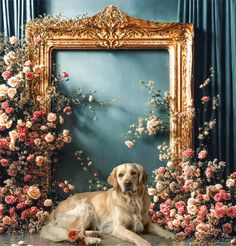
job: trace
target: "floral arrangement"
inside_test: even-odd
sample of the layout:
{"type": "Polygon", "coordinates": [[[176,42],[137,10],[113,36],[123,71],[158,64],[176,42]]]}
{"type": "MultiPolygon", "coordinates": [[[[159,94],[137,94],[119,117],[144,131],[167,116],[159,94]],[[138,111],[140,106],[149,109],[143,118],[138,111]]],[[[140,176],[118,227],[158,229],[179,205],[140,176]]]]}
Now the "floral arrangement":
{"type": "MultiPolygon", "coordinates": [[[[157,168],[153,173],[153,184],[148,188],[148,192],[151,197],[150,215],[152,220],[161,226],[178,234],[179,238],[183,238],[193,236],[198,240],[198,244],[202,241],[212,238],[225,238],[234,236],[236,232],[236,172],[232,173],[224,182],[224,171],[225,163],[216,159],[208,160],[208,152],[207,143],[212,131],[216,124],[215,113],[217,109],[219,100],[218,96],[211,98],[206,95],[207,87],[215,74],[212,68],[209,78],[200,85],[203,95],[201,99],[202,108],[198,110],[194,108],[188,110],[195,116],[198,132],[198,147],[194,150],[189,148],[182,151],[182,157],[174,159],[170,149],[166,142],[158,146],[158,155],[160,161],[167,161],[167,166],[157,168]]],[[[154,89],[154,82],[146,83],[142,82],[151,94],[148,103],[152,108],[148,114],[148,116],[140,117],[138,124],[131,125],[131,129],[126,136],[126,145],[131,148],[135,142],[134,138],[144,135],[154,135],[163,130],[163,124],[159,124],[161,117],[158,111],[159,107],[164,107],[170,112],[170,104],[171,98],[167,93],[163,96],[154,89]]],[[[236,242],[233,238],[232,243],[236,242]]]]}
{"type": "MultiPolygon", "coordinates": [[[[1,73],[0,80],[0,168],[1,172],[0,195],[0,234],[6,232],[22,232],[26,230],[31,233],[37,232],[47,219],[50,211],[53,206],[53,199],[47,195],[47,182],[46,178],[48,174],[50,166],[59,161],[57,155],[59,150],[72,141],[69,130],[63,128],[65,118],[72,113],[72,105],[78,105],[88,107],[91,112],[95,113],[94,109],[95,99],[95,92],[91,92],[87,93],[80,89],[72,96],[66,96],[59,92],[59,84],[68,81],[69,74],[66,71],[61,74],[53,75],[51,84],[48,90],[47,97],[52,104],[52,112],[46,112],[39,109],[36,101],[41,99],[36,97],[31,89],[35,87],[42,77],[42,73],[45,68],[44,64],[35,64],[28,59],[29,55],[27,45],[15,37],[7,38],[0,34],[0,69],[1,73]]],[[[73,192],[74,186],[68,182],[61,182],[57,185],[66,193],[73,192]]],[[[37,46],[43,45],[43,39],[38,35],[34,40],[37,46]]],[[[97,103],[102,105],[102,101],[97,103]]]]}

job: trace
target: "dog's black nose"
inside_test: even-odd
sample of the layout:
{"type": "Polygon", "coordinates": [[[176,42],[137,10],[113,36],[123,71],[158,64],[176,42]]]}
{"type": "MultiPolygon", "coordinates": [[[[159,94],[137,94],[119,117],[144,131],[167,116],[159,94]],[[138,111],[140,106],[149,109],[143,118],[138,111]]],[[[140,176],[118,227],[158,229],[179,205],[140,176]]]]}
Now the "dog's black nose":
{"type": "Polygon", "coordinates": [[[125,180],[124,183],[124,187],[126,191],[131,191],[132,187],[132,181],[128,180],[125,180]]]}

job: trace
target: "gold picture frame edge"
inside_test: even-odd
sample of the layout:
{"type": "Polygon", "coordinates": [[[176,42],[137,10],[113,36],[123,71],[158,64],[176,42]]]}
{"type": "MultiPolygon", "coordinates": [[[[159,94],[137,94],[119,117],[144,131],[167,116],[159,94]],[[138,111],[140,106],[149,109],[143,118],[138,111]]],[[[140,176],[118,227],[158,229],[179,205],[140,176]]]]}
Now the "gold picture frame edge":
{"type": "MultiPolygon", "coordinates": [[[[37,64],[44,64],[46,68],[41,76],[39,84],[32,87],[35,94],[40,96],[39,106],[45,110],[50,112],[50,103],[46,97],[47,89],[50,83],[52,59],[52,51],[61,49],[66,50],[78,49],[93,50],[104,50],[108,49],[112,50],[125,49],[163,49],[168,50],[170,59],[170,95],[172,99],[171,108],[173,113],[170,124],[170,146],[173,153],[173,160],[177,159],[182,155],[181,150],[185,148],[191,148],[193,145],[193,116],[187,112],[193,105],[193,45],[194,31],[193,24],[150,22],[152,21],[143,20],[132,17],[122,12],[116,6],[109,6],[92,17],[85,17],[81,19],[62,19],[58,18],[52,19],[36,19],[26,24],[26,37],[29,47],[29,55],[31,60],[37,64]],[[45,42],[43,46],[37,46],[33,39],[38,35],[42,35],[45,42]],[[173,114],[183,112],[181,119],[177,119],[173,114]]],[[[50,170],[47,179],[47,187],[50,187],[50,170]]]]}

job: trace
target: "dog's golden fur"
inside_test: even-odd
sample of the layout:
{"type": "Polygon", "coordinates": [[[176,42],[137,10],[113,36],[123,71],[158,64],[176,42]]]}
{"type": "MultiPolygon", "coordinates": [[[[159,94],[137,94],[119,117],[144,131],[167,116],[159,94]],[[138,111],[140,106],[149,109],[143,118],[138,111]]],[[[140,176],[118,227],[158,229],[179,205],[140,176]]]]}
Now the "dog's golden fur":
{"type": "Polygon", "coordinates": [[[143,232],[155,234],[168,239],[173,239],[175,235],[150,222],[148,214],[150,202],[146,189],[146,184],[147,176],[143,168],[140,164],[130,163],[125,163],[114,168],[108,179],[109,184],[114,187],[106,191],[92,192],[77,194],[61,202],[55,210],[51,213],[49,221],[42,229],[41,236],[52,241],[60,241],[67,240],[68,231],[71,229],[77,230],[85,239],[85,244],[98,244],[102,240],[96,237],[97,234],[93,231],[87,231],[88,229],[95,228],[101,232],[109,233],[121,239],[135,244],[138,246],[148,246],[152,245],[137,234],[143,232]]]}

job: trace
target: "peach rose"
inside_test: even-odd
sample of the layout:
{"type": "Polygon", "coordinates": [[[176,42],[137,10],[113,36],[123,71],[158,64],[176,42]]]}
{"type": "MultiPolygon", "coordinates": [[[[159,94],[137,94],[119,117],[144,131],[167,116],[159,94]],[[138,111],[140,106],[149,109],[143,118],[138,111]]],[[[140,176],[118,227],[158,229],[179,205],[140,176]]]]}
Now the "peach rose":
{"type": "Polygon", "coordinates": [[[54,113],[49,113],[47,117],[47,120],[50,122],[55,122],[57,119],[57,115],[54,113]]]}
{"type": "Polygon", "coordinates": [[[27,192],[27,193],[32,199],[36,199],[35,200],[40,198],[41,194],[40,189],[38,187],[34,186],[30,186],[27,192]]]}
{"type": "Polygon", "coordinates": [[[52,200],[50,199],[46,199],[44,202],[44,206],[49,207],[52,205],[52,200]]]}
{"type": "Polygon", "coordinates": [[[54,141],[55,137],[50,133],[47,133],[45,137],[46,142],[50,142],[54,141]]]}
{"type": "Polygon", "coordinates": [[[200,159],[204,159],[207,155],[207,151],[205,150],[203,150],[199,152],[198,157],[200,159]]]}
{"type": "Polygon", "coordinates": [[[3,223],[7,225],[11,225],[13,223],[12,219],[8,216],[4,216],[2,220],[3,223]]]}
{"type": "Polygon", "coordinates": [[[40,65],[36,65],[33,67],[33,71],[36,73],[41,73],[42,71],[42,67],[40,65]]]}
{"type": "Polygon", "coordinates": [[[194,215],[198,213],[198,209],[194,204],[190,204],[187,206],[187,210],[189,214],[194,215]]]}
{"type": "Polygon", "coordinates": [[[44,161],[45,161],[45,157],[41,156],[37,156],[35,160],[36,162],[37,167],[38,166],[42,166],[44,161]]]}
{"type": "Polygon", "coordinates": [[[35,145],[39,146],[41,144],[41,140],[38,138],[37,137],[34,141],[35,145]]]}
{"type": "Polygon", "coordinates": [[[31,62],[30,60],[27,60],[24,65],[28,67],[30,67],[32,63],[31,62]]]}
{"type": "Polygon", "coordinates": [[[205,233],[209,232],[210,228],[209,225],[208,225],[204,223],[199,223],[196,227],[196,231],[201,233],[205,233]]]}
{"type": "Polygon", "coordinates": [[[64,138],[64,142],[69,143],[73,140],[72,139],[70,136],[65,136],[64,138]]]}
{"type": "Polygon", "coordinates": [[[133,148],[134,147],[134,143],[135,142],[131,141],[127,140],[129,141],[125,141],[125,145],[126,144],[128,148],[133,148]]]}

